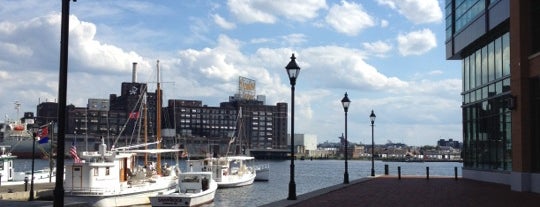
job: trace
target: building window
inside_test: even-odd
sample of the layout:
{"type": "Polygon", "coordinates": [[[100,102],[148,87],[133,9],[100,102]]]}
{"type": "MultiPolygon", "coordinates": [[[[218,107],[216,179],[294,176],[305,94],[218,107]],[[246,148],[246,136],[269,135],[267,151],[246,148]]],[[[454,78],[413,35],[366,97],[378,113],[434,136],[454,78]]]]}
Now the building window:
{"type": "Polygon", "coordinates": [[[463,112],[463,135],[464,145],[463,149],[464,163],[464,167],[469,168],[503,171],[511,171],[511,111],[508,107],[508,101],[510,97],[510,76],[509,69],[506,73],[505,64],[509,64],[509,55],[505,55],[505,49],[508,48],[508,32],[469,56],[463,59],[463,93],[464,99],[463,112]]]}
{"type": "Polygon", "coordinates": [[[105,175],[108,175],[106,176],[110,175],[110,167],[106,167],[106,170],[105,175]]]}

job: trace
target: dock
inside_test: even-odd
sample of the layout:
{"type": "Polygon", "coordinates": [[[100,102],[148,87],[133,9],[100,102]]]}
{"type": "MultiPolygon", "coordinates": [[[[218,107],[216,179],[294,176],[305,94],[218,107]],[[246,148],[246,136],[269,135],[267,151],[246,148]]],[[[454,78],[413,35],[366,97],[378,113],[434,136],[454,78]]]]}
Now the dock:
{"type": "Polygon", "coordinates": [[[309,207],[314,206],[325,207],[381,206],[488,206],[517,206],[530,207],[537,206],[540,201],[540,194],[529,192],[521,192],[511,191],[510,186],[498,184],[451,177],[430,177],[430,178],[414,176],[405,176],[400,179],[396,176],[379,176],[372,178],[364,178],[350,182],[350,184],[341,184],[297,196],[297,200],[288,200],[284,199],[263,206],[266,207],[309,207]]]}

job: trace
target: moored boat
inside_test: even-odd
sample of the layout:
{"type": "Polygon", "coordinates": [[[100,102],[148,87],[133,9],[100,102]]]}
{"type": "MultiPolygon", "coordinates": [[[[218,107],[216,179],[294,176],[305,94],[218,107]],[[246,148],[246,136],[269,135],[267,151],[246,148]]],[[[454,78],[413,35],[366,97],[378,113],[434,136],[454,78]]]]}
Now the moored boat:
{"type": "Polygon", "coordinates": [[[178,186],[176,190],[156,195],[149,198],[152,206],[155,207],[180,206],[196,206],[212,202],[214,200],[216,189],[217,191],[218,185],[212,177],[212,172],[186,172],[180,174],[178,181],[178,186]]]}
{"type": "Polygon", "coordinates": [[[242,156],[226,156],[228,157],[212,158],[207,158],[202,161],[202,165],[200,164],[195,168],[199,168],[203,171],[208,172],[212,172],[213,177],[217,183],[219,188],[223,188],[238,187],[252,184],[254,182],[256,175],[256,171],[250,163],[254,161],[254,157],[242,156]]]}
{"type": "MultiPolygon", "coordinates": [[[[98,152],[82,152],[80,157],[75,157],[75,163],[66,165],[66,173],[64,187],[66,200],[70,200],[80,202],[85,202],[92,206],[126,206],[146,204],[150,203],[148,197],[161,192],[166,192],[176,188],[177,184],[177,170],[176,166],[168,167],[164,166],[162,172],[156,172],[157,167],[153,165],[145,166],[140,166],[136,165],[138,151],[115,151],[107,150],[107,146],[102,142],[98,152]]],[[[175,152],[175,150],[158,150],[161,152],[175,152]]],[[[147,150],[144,152],[151,152],[156,150],[147,150]]]]}
{"type": "MultiPolygon", "coordinates": [[[[5,119],[3,123],[0,123],[0,145],[6,146],[10,146],[10,153],[15,156],[19,158],[32,158],[33,152],[33,147],[35,147],[35,156],[41,158],[48,157],[51,149],[51,140],[42,140],[38,143],[33,143],[34,139],[32,129],[31,129],[34,123],[34,117],[33,113],[29,112],[25,112],[24,116],[21,120],[17,120],[5,119]]],[[[17,116],[18,116],[20,104],[15,102],[17,111],[17,116]]]]}
{"type": "MultiPolygon", "coordinates": [[[[14,162],[18,157],[13,155],[6,150],[11,146],[0,146],[0,181],[2,185],[18,185],[23,184],[26,182],[31,182],[32,172],[30,171],[17,171],[14,167],[14,162]]],[[[41,183],[54,182],[55,180],[56,173],[53,169],[52,173],[49,168],[43,168],[45,169],[35,170],[33,175],[34,179],[34,183],[41,183]]]]}
{"type": "MultiPolygon", "coordinates": [[[[141,106],[144,112],[143,116],[133,116],[133,118],[144,118],[144,144],[119,147],[112,149],[108,149],[103,137],[99,146],[99,151],[92,151],[82,152],[79,158],[73,143],[70,153],[74,160],[74,163],[65,167],[66,175],[64,186],[66,200],[70,199],[77,202],[86,202],[93,206],[128,206],[150,204],[149,196],[151,196],[161,193],[169,192],[177,188],[177,171],[179,172],[177,165],[169,166],[165,165],[161,167],[161,153],[170,152],[177,153],[183,151],[179,149],[161,149],[161,101],[159,75],[159,60],[157,64],[158,79],[157,83],[156,124],[156,142],[150,143],[147,142],[148,135],[147,131],[148,119],[146,109],[146,95],[140,96],[141,106]],[[137,160],[138,156],[144,154],[144,167],[139,165],[137,160]],[[155,154],[156,161],[151,163],[148,159],[148,154],[155,154]],[[151,149],[148,148],[150,144],[155,144],[155,148],[151,149]],[[143,147],[145,149],[137,149],[143,147]]],[[[129,114],[138,114],[138,111],[134,111],[129,114]]],[[[114,141],[113,146],[118,142],[118,138],[114,141]]],[[[133,120],[127,119],[128,122],[133,120]]],[[[143,123],[141,119],[139,123],[143,123]]]]}

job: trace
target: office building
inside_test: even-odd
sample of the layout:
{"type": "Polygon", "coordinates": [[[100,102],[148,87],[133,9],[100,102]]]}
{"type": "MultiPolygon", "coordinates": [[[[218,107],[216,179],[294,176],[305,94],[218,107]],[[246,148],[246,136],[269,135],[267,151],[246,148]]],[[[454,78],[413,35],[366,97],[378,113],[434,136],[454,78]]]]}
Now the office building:
{"type": "Polygon", "coordinates": [[[510,185],[511,190],[540,192],[540,131],[540,55],[540,28],[535,23],[540,15],[540,1],[530,0],[446,0],[445,4],[446,16],[446,58],[450,60],[460,60],[462,64],[462,84],[463,150],[464,161],[463,176],[465,178],[510,185]]]}

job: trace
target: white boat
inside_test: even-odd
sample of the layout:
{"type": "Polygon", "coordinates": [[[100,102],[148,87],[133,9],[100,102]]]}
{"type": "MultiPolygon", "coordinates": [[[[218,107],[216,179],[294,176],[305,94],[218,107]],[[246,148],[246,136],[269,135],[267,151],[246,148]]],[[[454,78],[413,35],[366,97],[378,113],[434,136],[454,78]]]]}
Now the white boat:
{"type": "MultiPolygon", "coordinates": [[[[9,146],[0,146],[0,179],[1,185],[20,185],[26,182],[31,183],[32,171],[17,171],[14,167],[14,161],[16,160],[17,156],[12,155],[10,152],[6,152],[9,146]]],[[[55,181],[55,172],[53,169],[52,173],[48,167],[43,169],[37,170],[34,171],[34,183],[46,183],[55,181]]]]}
{"type": "MultiPolygon", "coordinates": [[[[145,167],[136,165],[138,151],[113,151],[107,150],[106,144],[102,143],[99,148],[99,152],[81,152],[80,161],[72,164],[67,164],[65,168],[66,174],[64,183],[65,197],[67,201],[85,202],[92,206],[102,206],[106,207],[115,206],[126,206],[147,204],[151,203],[148,197],[161,192],[166,192],[177,188],[177,168],[174,166],[168,167],[164,166],[162,172],[156,172],[157,167],[150,165],[145,167]]],[[[175,150],[167,150],[171,153],[175,150]]]]}
{"type": "Polygon", "coordinates": [[[179,184],[175,191],[168,192],[150,197],[150,202],[153,207],[182,206],[196,206],[204,204],[213,202],[218,185],[212,177],[212,172],[186,172],[180,174],[178,180],[179,184]]]}
{"type": "Polygon", "coordinates": [[[254,166],[256,173],[255,181],[269,181],[270,167],[271,166],[267,163],[265,164],[258,164],[254,166]]]}
{"type": "MultiPolygon", "coordinates": [[[[177,171],[179,171],[177,166],[161,166],[161,153],[170,152],[182,152],[178,149],[161,149],[161,113],[156,113],[156,137],[157,141],[152,143],[147,143],[147,133],[145,133],[144,144],[120,147],[113,149],[108,149],[103,138],[98,151],[83,152],[78,156],[76,150],[70,150],[70,153],[76,162],[66,165],[65,169],[66,173],[64,185],[65,195],[66,200],[77,202],[85,202],[92,206],[102,206],[106,207],[117,206],[128,206],[150,204],[149,196],[151,196],[161,193],[169,192],[177,188],[177,171]],[[144,154],[144,167],[137,164],[137,159],[139,154],[144,154]],[[148,162],[148,154],[155,154],[156,159],[156,163],[148,162]],[[148,149],[149,144],[156,144],[155,149],[148,149]],[[144,146],[144,149],[137,149],[144,146]]],[[[158,76],[156,111],[161,112],[159,76],[159,61],[157,66],[158,76]]],[[[142,106],[146,106],[146,96],[139,96],[143,102],[142,106]]],[[[146,114],[146,107],[144,107],[144,114],[146,114]]],[[[147,122],[145,121],[145,130],[147,127],[147,122]]],[[[114,143],[113,146],[118,142],[118,138],[114,143]]]]}
{"type": "Polygon", "coordinates": [[[212,172],[213,177],[217,183],[219,188],[223,188],[238,187],[252,184],[254,182],[256,175],[256,170],[249,164],[254,161],[254,157],[242,156],[226,156],[228,157],[214,158],[207,158],[202,161],[202,165],[198,166],[203,171],[208,172],[212,172]]]}

